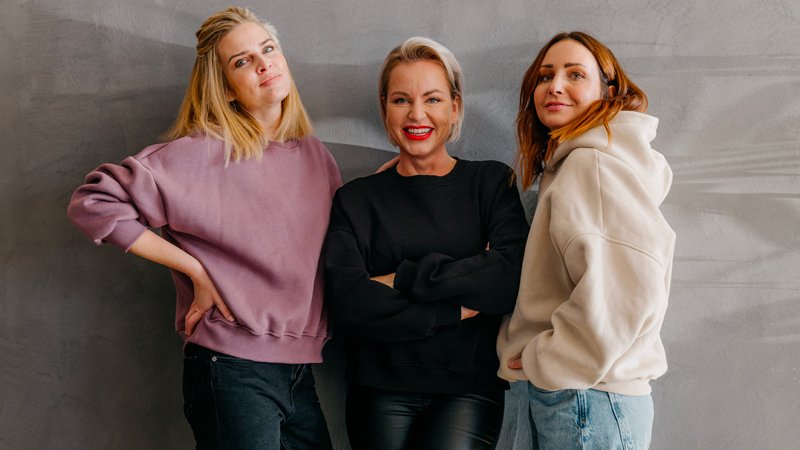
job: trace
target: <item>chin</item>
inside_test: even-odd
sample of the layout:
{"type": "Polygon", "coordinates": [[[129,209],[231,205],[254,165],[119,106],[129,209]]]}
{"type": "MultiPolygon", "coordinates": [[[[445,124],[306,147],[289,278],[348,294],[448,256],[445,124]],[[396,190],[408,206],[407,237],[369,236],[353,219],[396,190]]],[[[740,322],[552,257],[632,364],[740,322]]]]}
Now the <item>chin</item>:
{"type": "Polygon", "coordinates": [[[550,130],[555,130],[565,126],[570,123],[572,119],[568,120],[562,120],[552,121],[554,120],[544,122],[543,120],[542,124],[550,130]]]}

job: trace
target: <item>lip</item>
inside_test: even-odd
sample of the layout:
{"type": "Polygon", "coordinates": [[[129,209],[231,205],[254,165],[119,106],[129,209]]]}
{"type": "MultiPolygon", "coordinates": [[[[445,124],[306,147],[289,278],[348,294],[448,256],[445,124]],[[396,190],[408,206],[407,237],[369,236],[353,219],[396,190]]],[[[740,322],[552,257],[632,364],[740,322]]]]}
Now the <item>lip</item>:
{"type": "Polygon", "coordinates": [[[547,102],[545,105],[545,109],[548,111],[555,112],[560,111],[565,108],[569,106],[567,104],[559,102],[547,102]]]}
{"type": "Polygon", "coordinates": [[[402,128],[404,134],[408,139],[413,140],[417,140],[419,141],[428,139],[432,134],[435,128],[426,126],[407,126],[402,128]],[[420,132],[415,133],[411,130],[428,130],[427,132],[419,133],[420,132]]]}
{"type": "Polygon", "coordinates": [[[281,77],[280,73],[267,76],[263,81],[259,82],[259,87],[268,87],[273,85],[277,83],[281,77]]]}

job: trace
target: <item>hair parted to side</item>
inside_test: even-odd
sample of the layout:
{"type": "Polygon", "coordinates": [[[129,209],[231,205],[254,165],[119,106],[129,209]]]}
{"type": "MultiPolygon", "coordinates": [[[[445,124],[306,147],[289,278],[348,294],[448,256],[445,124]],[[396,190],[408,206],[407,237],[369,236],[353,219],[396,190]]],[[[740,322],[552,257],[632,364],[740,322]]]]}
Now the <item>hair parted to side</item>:
{"type": "MultiPolygon", "coordinates": [[[[200,134],[220,139],[224,142],[226,161],[261,157],[264,148],[270,140],[257,120],[244,110],[236,101],[228,102],[226,95],[229,89],[223,66],[216,53],[217,45],[225,34],[240,24],[255,23],[263,27],[273,40],[278,49],[282,51],[275,28],[245,8],[231,6],[208,17],[197,31],[196,58],[182,104],[174,124],[163,136],[168,141],[191,135],[200,134]]],[[[294,81],[290,74],[291,82],[290,92],[282,102],[282,111],[280,121],[272,140],[279,141],[302,138],[314,132],[302,103],[294,81]]]]}
{"type": "Polygon", "coordinates": [[[378,89],[381,119],[391,143],[396,146],[397,144],[392,138],[386,123],[386,102],[389,78],[394,68],[399,64],[425,60],[432,61],[441,66],[444,71],[449,84],[451,100],[459,99],[459,105],[457,117],[448,135],[447,142],[455,142],[459,137],[464,116],[463,93],[463,78],[461,66],[452,52],[438,42],[422,37],[411,37],[390,51],[384,61],[380,71],[378,89]]]}
{"type": "Polygon", "coordinates": [[[648,102],[646,94],[630,80],[611,50],[593,37],[583,32],[574,31],[556,34],[539,52],[525,74],[521,85],[519,111],[516,120],[516,132],[518,143],[518,150],[515,160],[515,166],[519,169],[523,189],[529,188],[543,171],[545,162],[550,159],[558,145],[600,125],[604,126],[611,140],[610,120],[620,111],[631,111],[646,112],[648,102]],[[593,103],[585,113],[560,129],[550,130],[539,121],[533,100],[533,93],[539,81],[539,73],[546,54],[554,44],[567,39],[576,41],[588,49],[594,56],[598,64],[604,93],[603,98],[593,103]]]}

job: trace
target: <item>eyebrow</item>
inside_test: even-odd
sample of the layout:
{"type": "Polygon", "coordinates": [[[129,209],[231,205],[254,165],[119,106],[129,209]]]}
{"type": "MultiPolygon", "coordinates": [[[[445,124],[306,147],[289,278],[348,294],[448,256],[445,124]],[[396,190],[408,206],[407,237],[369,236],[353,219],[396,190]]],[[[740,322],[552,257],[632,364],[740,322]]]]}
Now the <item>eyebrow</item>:
{"type": "MultiPolygon", "coordinates": [[[[235,58],[242,55],[246,54],[246,51],[242,51],[237,53],[233,55],[228,59],[227,64],[228,64],[235,58]]],[[[274,39],[269,38],[259,44],[259,47],[262,47],[273,40],[274,39]]]]}
{"type": "MultiPolygon", "coordinates": [[[[438,94],[444,95],[444,92],[438,89],[434,89],[426,92],[421,95],[423,96],[427,96],[436,93],[440,93],[438,94]]],[[[403,91],[394,91],[389,94],[391,95],[400,95],[409,96],[409,94],[403,91]]]]}
{"type": "MultiPolygon", "coordinates": [[[[580,67],[588,68],[584,65],[579,63],[565,63],[564,66],[566,68],[577,66],[582,66],[580,67]]],[[[554,64],[544,64],[540,66],[542,67],[540,68],[548,68],[550,69],[554,68],[554,64]]]]}

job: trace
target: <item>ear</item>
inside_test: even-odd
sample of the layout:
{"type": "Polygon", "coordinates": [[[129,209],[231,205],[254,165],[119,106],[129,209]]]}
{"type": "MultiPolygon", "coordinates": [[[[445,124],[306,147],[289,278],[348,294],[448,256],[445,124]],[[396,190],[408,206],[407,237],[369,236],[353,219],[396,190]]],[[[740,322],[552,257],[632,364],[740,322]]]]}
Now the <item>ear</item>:
{"type": "Polygon", "coordinates": [[[608,86],[608,96],[610,97],[614,97],[612,96],[616,95],[616,87],[614,86],[608,86]]]}
{"type": "Polygon", "coordinates": [[[452,107],[451,122],[454,123],[457,121],[459,113],[462,107],[461,98],[461,97],[457,95],[453,98],[452,107]]]}

